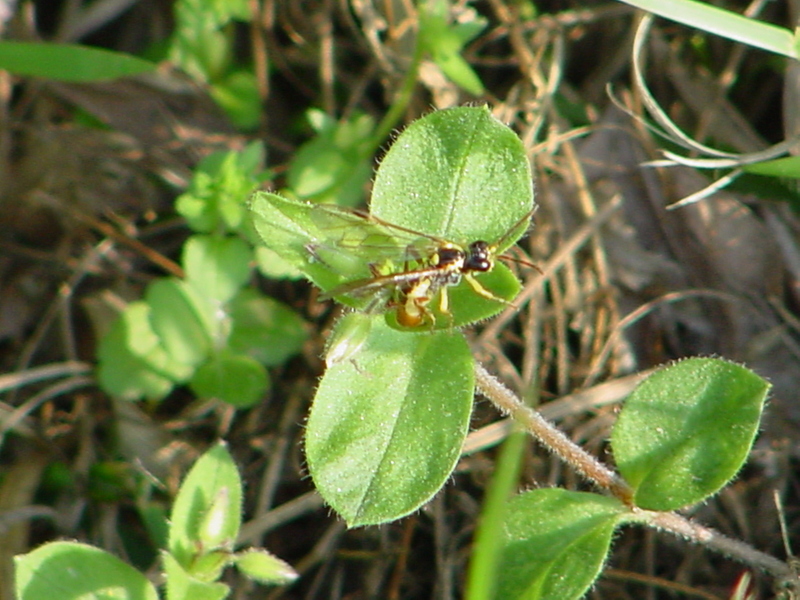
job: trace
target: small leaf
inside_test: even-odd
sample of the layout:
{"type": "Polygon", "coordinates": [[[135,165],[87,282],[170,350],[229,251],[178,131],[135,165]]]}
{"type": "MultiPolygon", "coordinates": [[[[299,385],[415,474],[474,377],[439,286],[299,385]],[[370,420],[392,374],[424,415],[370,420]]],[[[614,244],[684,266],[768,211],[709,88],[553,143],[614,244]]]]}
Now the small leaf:
{"type": "Polygon", "coordinates": [[[228,341],[228,349],[235,354],[246,354],[266,366],[274,366],[282,364],[292,356],[299,353],[308,336],[307,326],[300,316],[287,306],[271,298],[262,295],[253,289],[245,288],[230,302],[228,309],[232,322],[232,327],[228,341]]]}
{"type": "MultiPolygon", "coordinates": [[[[423,43],[435,62],[449,79],[471,94],[478,95],[484,93],[484,88],[479,78],[467,62],[461,55],[461,51],[464,41],[461,36],[461,31],[449,25],[446,14],[435,14],[428,12],[423,12],[420,19],[420,33],[423,43]]],[[[469,33],[475,33],[474,29],[470,28],[469,33]]]]}
{"type": "Polygon", "coordinates": [[[73,82],[87,82],[113,79],[155,71],[156,64],[130,55],[94,47],[66,44],[19,42],[2,41],[0,45],[0,68],[22,76],[31,76],[73,82]]]}
{"type": "Polygon", "coordinates": [[[370,264],[380,258],[379,251],[386,250],[376,247],[375,240],[394,249],[397,255],[401,255],[407,246],[391,246],[392,233],[360,213],[329,205],[322,205],[299,201],[264,192],[257,192],[252,198],[250,206],[253,214],[253,223],[263,242],[289,264],[298,269],[317,286],[326,291],[344,282],[372,276],[370,264]]]}
{"type": "Polygon", "coordinates": [[[235,563],[238,569],[249,578],[265,584],[282,585],[290,583],[297,579],[299,575],[290,565],[265,550],[252,549],[235,555],[235,563]]]}
{"type": "Polygon", "coordinates": [[[209,88],[209,93],[216,102],[227,114],[237,129],[248,131],[256,128],[260,121],[262,114],[261,98],[259,94],[257,79],[253,73],[241,70],[232,72],[214,81],[209,88]]]}
{"type": "Polygon", "coordinates": [[[207,357],[211,347],[211,335],[214,329],[211,324],[210,306],[203,306],[205,302],[183,281],[173,278],[164,278],[156,281],[149,285],[145,297],[150,307],[150,319],[152,327],[159,337],[163,345],[174,360],[183,364],[198,365],[207,357]]]}
{"type": "Polygon", "coordinates": [[[379,318],[374,318],[365,344],[352,361],[342,362],[328,369],[321,382],[312,406],[306,433],[306,451],[310,472],[318,490],[326,500],[352,527],[380,523],[399,518],[415,510],[430,499],[444,484],[455,466],[466,434],[471,411],[474,385],[471,354],[462,334],[448,332],[411,334],[392,330],[379,318]]]}
{"type": "Polygon", "coordinates": [[[166,580],[167,600],[221,600],[227,597],[231,589],[227,585],[220,583],[203,581],[189,574],[183,566],[167,551],[162,551],[162,558],[166,580]]]}
{"type": "MultiPolygon", "coordinates": [[[[493,117],[486,107],[460,107],[435,112],[409,125],[398,138],[382,161],[376,175],[370,211],[376,216],[389,222],[433,235],[464,246],[476,240],[497,242],[534,207],[531,169],[523,144],[513,131],[493,117]]],[[[527,226],[505,240],[499,251],[504,251],[526,232],[527,226]]]]}
{"type": "Polygon", "coordinates": [[[216,398],[239,408],[245,408],[253,405],[261,399],[269,386],[269,376],[264,367],[251,357],[226,351],[216,355],[199,367],[189,382],[192,389],[199,398],[216,398]]]}
{"type": "Polygon", "coordinates": [[[216,550],[197,555],[193,561],[191,568],[186,572],[194,579],[200,582],[213,582],[220,578],[224,569],[232,563],[233,559],[233,554],[227,550],[216,550]]]}
{"type": "Polygon", "coordinates": [[[150,307],[144,302],[134,302],[129,305],[111,327],[101,341],[98,352],[98,379],[104,390],[115,396],[126,400],[159,399],[167,395],[176,383],[184,381],[192,374],[191,366],[175,361],[161,343],[159,338],[152,329],[150,322],[150,307]]]}
{"type": "Polygon", "coordinates": [[[151,308],[146,302],[140,301],[129,304],[120,316],[120,322],[124,329],[126,344],[132,354],[140,358],[153,370],[177,382],[185,381],[191,372],[191,368],[185,364],[176,362],[168,353],[151,326],[151,308]]]}
{"type": "MultiPolygon", "coordinates": [[[[391,223],[436,236],[464,247],[477,240],[498,244],[497,253],[502,253],[528,231],[530,213],[534,207],[531,170],[523,144],[514,132],[494,118],[486,107],[449,109],[435,112],[409,125],[393,145],[383,160],[376,175],[371,206],[374,215],[391,223]]],[[[496,263],[492,272],[477,275],[476,279],[485,289],[503,301],[494,301],[478,295],[465,280],[448,292],[452,297],[453,326],[460,326],[491,317],[503,310],[519,291],[519,283],[505,266],[496,263]]],[[[448,325],[447,317],[436,316],[437,326],[448,325]]]]}
{"type": "Polygon", "coordinates": [[[98,548],[74,542],[55,542],[46,544],[27,554],[14,557],[16,597],[20,600],[64,599],[99,600],[158,600],[158,594],[153,586],[144,575],[118,558],[98,548]]]}
{"type": "Polygon", "coordinates": [[[194,231],[207,233],[240,232],[246,213],[246,198],[258,186],[260,164],[254,164],[254,156],[263,156],[263,149],[259,143],[255,148],[251,145],[241,152],[217,152],[206,157],[196,169],[188,190],[176,200],[176,210],[187,219],[190,226],[194,231]]]}
{"type": "Polygon", "coordinates": [[[189,238],[184,245],[182,263],[186,272],[186,281],[202,295],[216,303],[221,304],[229,301],[245,284],[250,274],[250,262],[253,256],[252,250],[242,239],[231,237],[196,235],[189,238]]]}
{"type": "Polygon", "coordinates": [[[598,576],[609,550],[615,528],[625,517],[629,510],[616,499],[595,494],[551,488],[527,492],[511,500],[507,509],[505,525],[505,546],[500,566],[497,598],[505,600],[569,600],[581,598],[598,576]]]}
{"type": "Polygon", "coordinates": [[[309,249],[311,245],[328,243],[327,237],[314,222],[311,216],[314,205],[306,202],[302,202],[266,192],[257,192],[252,196],[250,207],[253,217],[253,223],[263,243],[289,265],[299,270],[317,285],[331,287],[342,280],[324,264],[315,260],[309,249]]]}
{"type": "Polygon", "coordinates": [[[222,541],[232,545],[237,536],[241,521],[242,485],[238,470],[224,444],[220,443],[207,452],[196,462],[182,483],[172,509],[169,545],[169,551],[184,569],[189,570],[196,558],[213,549],[208,545],[220,546],[222,541]],[[218,499],[222,489],[227,489],[226,511],[217,516],[218,527],[213,540],[204,538],[209,513],[215,508],[219,507],[218,499]]]}
{"type": "Polygon", "coordinates": [[[353,206],[363,201],[364,187],[372,172],[372,158],[367,152],[370,148],[374,121],[369,115],[357,114],[345,121],[338,123],[320,111],[309,111],[308,119],[317,127],[318,135],[302,145],[293,158],[287,176],[289,188],[300,198],[313,200],[317,202],[335,202],[340,205],[353,206]]]}
{"type": "Polygon", "coordinates": [[[127,344],[124,325],[120,319],[113,325],[101,342],[98,352],[99,361],[97,375],[99,383],[104,391],[116,397],[130,401],[135,401],[143,398],[152,399],[160,399],[167,395],[174,386],[174,382],[155,371],[143,360],[131,352],[127,344]]]}
{"type": "Polygon", "coordinates": [[[654,510],[675,510],[701,501],[713,494],[733,478],[746,460],[756,435],[761,414],[770,386],[766,381],[744,367],[718,359],[706,358],[692,358],[674,364],[656,372],[638,386],[627,400],[614,427],[611,440],[615,459],[621,474],[634,489],[636,506],[654,510]]]}

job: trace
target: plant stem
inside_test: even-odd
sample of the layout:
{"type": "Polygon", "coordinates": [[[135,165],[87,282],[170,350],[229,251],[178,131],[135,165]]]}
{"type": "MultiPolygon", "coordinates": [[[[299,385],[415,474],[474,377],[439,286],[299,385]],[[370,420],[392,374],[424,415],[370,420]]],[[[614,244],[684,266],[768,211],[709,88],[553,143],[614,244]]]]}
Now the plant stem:
{"type": "Polygon", "coordinates": [[[642,522],[655,527],[661,530],[670,532],[691,541],[712,549],[750,566],[768,572],[776,578],[788,581],[796,578],[789,564],[760,551],[741,541],[730,538],[712,529],[696,523],[677,513],[671,512],[664,512],[635,509],[643,517],[642,522]]]}
{"type": "Polygon", "coordinates": [[[632,491],[626,482],[615,473],[571,440],[560,430],[541,416],[538,412],[523,404],[519,398],[480,365],[476,361],[475,366],[476,383],[479,390],[503,412],[508,414],[534,436],[537,440],[584,476],[609,492],[628,506],[633,506],[632,491]]]}

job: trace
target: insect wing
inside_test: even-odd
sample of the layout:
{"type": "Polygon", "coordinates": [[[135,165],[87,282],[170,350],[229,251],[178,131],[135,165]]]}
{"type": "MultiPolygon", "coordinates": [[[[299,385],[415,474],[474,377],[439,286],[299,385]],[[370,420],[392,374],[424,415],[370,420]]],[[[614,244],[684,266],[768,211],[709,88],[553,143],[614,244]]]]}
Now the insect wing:
{"type": "Polygon", "coordinates": [[[327,244],[341,252],[364,258],[371,264],[389,261],[398,264],[430,256],[446,242],[438,238],[419,232],[386,222],[365,212],[332,205],[316,205],[311,216],[315,224],[327,239],[327,244]]]}

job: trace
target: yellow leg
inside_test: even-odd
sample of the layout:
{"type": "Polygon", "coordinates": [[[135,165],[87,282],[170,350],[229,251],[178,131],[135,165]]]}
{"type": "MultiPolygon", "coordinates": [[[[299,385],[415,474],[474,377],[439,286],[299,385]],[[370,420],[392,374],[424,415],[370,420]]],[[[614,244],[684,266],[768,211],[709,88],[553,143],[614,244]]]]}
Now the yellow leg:
{"type": "Polygon", "coordinates": [[[452,327],[454,322],[454,318],[449,308],[449,301],[448,288],[447,286],[443,286],[440,291],[439,304],[438,309],[441,314],[446,316],[449,322],[449,326],[452,327]]]}
{"type": "Polygon", "coordinates": [[[444,315],[450,315],[449,306],[449,299],[447,291],[447,286],[442,287],[440,292],[439,309],[440,313],[444,315]]]}
{"type": "Polygon", "coordinates": [[[514,306],[514,304],[492,293],[479,283],[471,273],[465,273],[464,277],[474,291],[481,296],[488,299],[506,304],[510,306],[514,306]]]}

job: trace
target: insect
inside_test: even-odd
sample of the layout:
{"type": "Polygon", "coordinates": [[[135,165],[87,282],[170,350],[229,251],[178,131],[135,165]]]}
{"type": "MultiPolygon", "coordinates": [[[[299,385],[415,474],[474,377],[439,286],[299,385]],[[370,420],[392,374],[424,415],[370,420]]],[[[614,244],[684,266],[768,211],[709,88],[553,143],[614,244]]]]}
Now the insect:
{"type": "MultiPolygon", "coordinates": [[[[359,310],[371,314],[395,310],[397,323],[403,327],[412,328],[435,325],[435,319],[431,304],[438,295],[437,311],[451,319],[448,290],[465,280],[476,293],[485,298],[508,304],[509,302],[488,290],[476,279],[476,275],[492,271],[498,251],[523,233],[533,212],[529,212],[510,229],[494,245],[479,239],[464,247],[440,238],[387,222],[365,212],[327,205],[318,205],[315,220],[322,229],[341,232],[334,250],[371,257],[367,265],[371,275],[340,284],[327,291],[322,298],[340,297],[363,302],[359,310]]],[[[309,244],[309,252],[323,262],[327,262],[325,255],[331,255],[331,248],[309,244]]]]}

